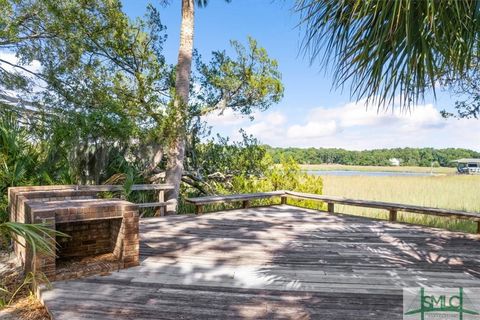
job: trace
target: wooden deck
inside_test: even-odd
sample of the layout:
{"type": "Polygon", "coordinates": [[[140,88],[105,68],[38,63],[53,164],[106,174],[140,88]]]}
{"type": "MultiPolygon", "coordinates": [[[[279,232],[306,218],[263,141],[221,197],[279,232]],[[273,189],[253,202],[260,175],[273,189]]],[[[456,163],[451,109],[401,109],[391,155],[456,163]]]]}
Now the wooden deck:
{"type": "Polygon", "coordinates": [[[55,319],[310,319],[402,319],[402,288],[415,286],[480,287],[480,239],[478,235],[469,235],[442,230],[308,210],[284,205],[213,213],[200,216],[174,216],[146,219],[141,222],[141,266],[110,274],[71,281],[53,283],[53,289],[41,291],[41,297],[55,319]]]}

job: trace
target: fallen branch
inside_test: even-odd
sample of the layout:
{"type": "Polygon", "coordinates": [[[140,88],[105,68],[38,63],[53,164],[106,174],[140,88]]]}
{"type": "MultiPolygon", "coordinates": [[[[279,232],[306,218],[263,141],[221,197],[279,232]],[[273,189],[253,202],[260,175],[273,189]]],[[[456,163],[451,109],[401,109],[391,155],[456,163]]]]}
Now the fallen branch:
{"type": "Polygon", "coordinates": [[[193,180],[188,177],[184,176],[183,176],[181,180],[183,182],[198,190],[201,194],[205,195],[209,195],[210,194],[200,183],[193,180]]]}

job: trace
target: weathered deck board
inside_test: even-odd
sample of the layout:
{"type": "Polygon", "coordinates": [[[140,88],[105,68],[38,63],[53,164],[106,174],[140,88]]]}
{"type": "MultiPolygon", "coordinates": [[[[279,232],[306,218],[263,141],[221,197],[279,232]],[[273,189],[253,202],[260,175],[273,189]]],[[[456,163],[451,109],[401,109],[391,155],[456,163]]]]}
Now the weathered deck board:
{"type": "Polygon", "coordinates": [[[144,220],[141,224],[141,266],[106,275],[65,282],[54,282],[53,289],[41,292],[42,298],[55,319],[291,319],[402,319],[402,288],[408,286],[447,286],[480,287],[480,237],[442,230],[308,210],[289,206],[274,206],[235,210],[198,216],[171,216],[144,220]]]}

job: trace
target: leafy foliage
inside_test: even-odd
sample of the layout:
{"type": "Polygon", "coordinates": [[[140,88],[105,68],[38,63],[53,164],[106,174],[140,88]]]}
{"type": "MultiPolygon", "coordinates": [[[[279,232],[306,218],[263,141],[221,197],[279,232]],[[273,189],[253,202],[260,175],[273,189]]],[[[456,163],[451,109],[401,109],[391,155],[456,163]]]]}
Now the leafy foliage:
{"type": "MultiPolygon", "coordinates": [[[[455,113],[448,112],[445,110],[442,111],[442,115],[447,118],[450,117],[454,117],[460,119],[464,118],[469,119],[479,119],[480,115],[480,82],[479,69],[478,66],[460,76],[455,77],[448,75],[444,77],[444,85],[450,89],[455,94],[461,98],[454,103],[455,113]]],[[[478,65],[479,58],[475,56],[475,65],[478,65]]]]}
{"type": "MultiPolygon", "coordinates": [[[[154,196],[148,194],[130,193],[130,186],[134,183],[159,182],[157,176],[165,170],[170,142],[179,135],[174,124],[176,117],[174,107],[176,66],[168,64],[162,52],[166,36],[157,8],[149,4],[145,18],[132,21],[122,12],[119,0],[58,1],[46,0],[3,0],[4,10],[0,16],[0,48],[16,55],[16,61],[0,61],[0,113],[5,121],[0,124],[1,134],[4,142],[0,148],[0,191],[2,195],[2,208],[6,207],[6,190],[9,186],[64,183],[122,183],[125,187],[122,197],[135,201],[144,201],[154,196]],[[33,63],[40,67],[31,69],[33,63]]],[[[210,61],[204,62],[200,55],[195,55],[196,71],[190,84],[191,100],[187,109],[187,172],[182,178],[186,190],[193,188],[196,192],[215,193],[219,184],[228,184],[232,176],[261,176],[267,168],[260,164],[266,152],[254,139],[245,136],[243,142],[230,144],[227,138],[210,139],[203,116],[212,112],[222,113],[228,108],[240,114],[250,115],[256,110],[264,110],[282,98],[283,88],[277,62],[253,39],[249,38],[246,46],[237,41],[231,41],[233,54],[227,55],[225,51],[214,51],[210,61]]]]}
{"type": "MultiPolygon", "coordinates": [[[[18,61],[0,73],[1,89],[14,93],[1,110],[14,110],[17,114],[17,119],[35,135],[35,139],[51,142],[50,147],[57,149],[52,155],[60,155],[72,165],[69,173],[74,179],[83,183],[93,181],[97,184],[107,172],[107,167],[117,153],[145,156],[138,149],[147,149],[153,146],[159,129],[162,125],[170,87],[170,75],[173,67],[166,64],[161,52],[166,37],[157,12],[154,7],[149,7],[146,19],[131,22],[123,12],[119,1],[90,0],[86,1],[7,1],[10,13],[2,17],[1,24],[7,26],[0,36],[0,47],[16,54],[18,61]],[[40,64],[40,69],[29,72],[28,65],[33,62],[40,64]],[[143,141],[140,147],[133,146],[135,141],[143,141]],[[9,80],[20,77],[22,81],[9,80]]],[[[3,66],[8,62],[0,61],[3,66]]]]}
{"type": "Polygon", "coordinates": [[[279,190],[287,190],[311,193],[321,194],[323,185],[321,178],[317,176],[309,175],[304,172],[302,172],[297,162],[292,158],[282,158],[278,165],[274,165],[271,157],[267,155],[265,160],[263,161],[269,163],[268,169],[266,171],[263,175],[253,179],[243,176],[236,176],[233,180],[231,193],[245,193],[266,191],[279,190]]]}
{"type": "MultiPolygon", "coordinates": [[[[249,175],[243,174],[232,176],[227,183],[219,183],[214,181],[215,193],[220,194],[232,194],[247,193],[266,192],[276,190],[289,190],[309,193],[322,194],[323,188],[323,181],[321,177],[313,175],[309,175],[301,170],[297,162],[291,158],[281,158],[280,164],[274,164],[270,154],[265,154],[259,163],[264,167],[264,171],[258,175],[249,175]]],[[[324,204],[315,201],[295,200],[289,200],[289,203],[309,208],[324,209],[324,204]]],[[[234,207],[236,204],[223,204],[221,205],[215,205],[207,206],[207,209],[215,210],[234,207]]],[[[274,200],[257,200],[252,204],[257,205],[264,205],[274,203],[274,200]]],[[[190,208],[183,208],[184,211],[190,208]]]]}
{"type": "Polygon", "coordinates": [[[196,100],[204,107],[199,111],[202,115],[214,110],[222,114],[227,107],[245,115],[250,115],[255,109],[266,110],[271,104],[279,102],[283,95],[283,87],[277,61],[269,57],[265,49],[259,46],[256,40],[248,38],[248,49],[238,41],[231,41],[231,45],[235,52],[234,58],[228,56],[225,51],[219,51],[213,52],[213,57],[209,64],[203,63],[198,55],[196,60],[198,75],[195,79],[199,85],[199,91],[196,96],[196,100]]]}
{"type": "MultiPolygon", "coordinates": [[[[173,121],[175,117],[172,106],[174,94],[175,66],[168,64],[162,54],[166,34],[157,9],[150,4],[145,18],[132,21],[121,11],[121,4],[118,0],[24,1],[4,0],[6,11],[1,16],[0,24],[6,27],[0,33],[0,49],[7,49],[18,57],[18,62],[0,61],[0,93],[1,115],[6,110],[14,114],[14,118],[28,134],[29,146],[39,155],[31,162],[50,165],[42,171],[43,179],[32,179],[21,183],[53,183],[61,180],[79,183],[101,183],[113,175],[132,170],[145,181],[165,168],[169,141],[177,135],[173,121]],[[29,70],[31,62],[39,64],[38,70],[29,70]]],[[[192,100],[187,113],[189,146],[193,151],[205,132],[202,116],[209,112],[222,112],[227,108],[249,115],[256,109],[264,110],[281,98],[283,91],[277,64],[255,40],[249,39],[248,48],[233,40],[234,53],[231,57],[221,50],[212,54],[214,58],[207,64],[198,55],[196,61],[198,71],[191,84],[192,100]]],[[[9,170],[18,170],[14,175],[20,179],[24,167],[8,165],[9,170]]],[[[7,185],[18,185],[19,181],[10,181],[7,185]]]]}
{"type": "Polygon", "coordinates": [[[248,176],[252,175],[257,176],[263,173],[266,169],[266,164],[262,162],[266,153],[266,149],[258,144],[258,140],[242,131],[243,140],[238,142],[230,142],[229,138],[224,138],[218,135],[216,139],[211,139],[203,143],[197,145],[195,150],[192,151],[196,154],[189,156],[190,161],[188,168],[195,172],[201,176],[206,176],[218,173],[231,176],[236,175],[241,175],[248,176]]]}

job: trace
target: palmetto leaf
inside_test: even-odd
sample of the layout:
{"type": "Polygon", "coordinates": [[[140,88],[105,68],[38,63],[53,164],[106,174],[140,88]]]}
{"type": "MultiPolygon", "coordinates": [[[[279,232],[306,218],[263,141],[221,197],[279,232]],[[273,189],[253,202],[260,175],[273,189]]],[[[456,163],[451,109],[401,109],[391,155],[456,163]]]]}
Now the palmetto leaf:
{"type": "Polygon", "coordinates": [[[10,222],[0,223],[0,234],[6,234],[13,235],[12,239],[19,243],[17,237],[21,237],[25,239],[26,243],[31,246],[34,255],[38,252],[53,256],[55,256],[55,248],[54,244],[56,243],[55,238],[57,236],[68,237],[68,235],[52,229],[45,225],[39,224],[27,224],[10,222]]]}
{"type": "Polygon", "coordinates": [[[301,13],[301,26],[305,31],[303,49],[312,62],[319,60],[324,67],[332,66],[334,74],[334,85],[339,86],[349,83],[352,95],[357,99],[368,98],[383,107],[393,106],[396,98],[400,97],[400,106],[407,107],[418,100],[427,88],[434,90],[438,78],[446,73],[461,74],[471,67],[472,59],[478,48],[478,39],[480,27],[480,2],[472,0],[459,1],[455,0],[399,0],[393,1],[371,0],[296,0],[296,10],[301,13]]]}

